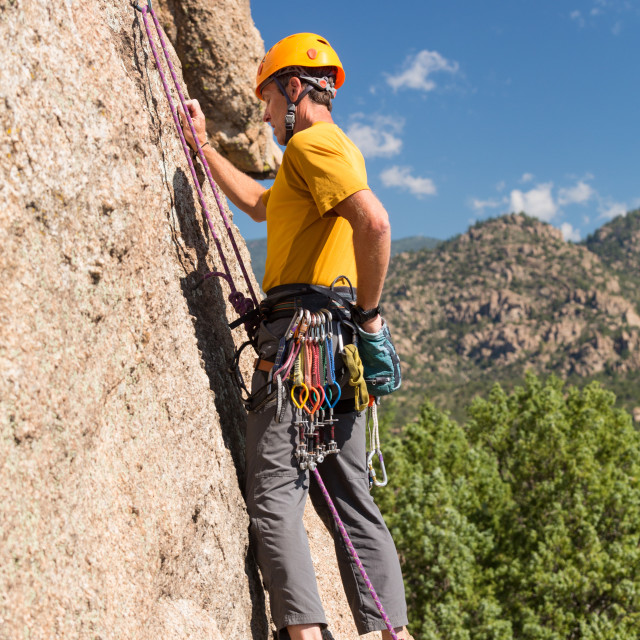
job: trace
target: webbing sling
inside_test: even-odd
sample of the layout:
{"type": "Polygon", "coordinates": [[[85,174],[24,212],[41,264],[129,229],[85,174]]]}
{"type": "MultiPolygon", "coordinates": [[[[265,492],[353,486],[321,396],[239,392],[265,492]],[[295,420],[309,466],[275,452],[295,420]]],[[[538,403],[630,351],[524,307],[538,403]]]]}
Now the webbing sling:
{"type": "MultiPolygon", "coordinates": [[[[239,252],[219,195],[200,145],[171,61],[158,20],[149,0],[147,5],[140,5],[137,0],[133,4],[134,8],[141,13],[150,45],[181,142],[186,156],[200,201],[224,268],[224,273],[216,272],[207,275],[223,277],[228,283],[231,290],[229,300],[240,315],[244,315],[259,305],[239,252]],[[153,40],[146,13],[151,15],[169,68],[192,134],[196,143],[199,156],[216,199],[219,211],[222,216],[237,259],[251,295],[251,299],[245,297],[236,288],[223,252],[221,244],[213,226],[197,177],[195,170],[170,91],[163,72],[159,56],[153,40]]],[[[398,640],[397,635],[381,603],[328,492],[321,478],[317,468],[314,468],[313,473],[347,547],[367,586],[386,626],[394,640],[398,640]]]]}

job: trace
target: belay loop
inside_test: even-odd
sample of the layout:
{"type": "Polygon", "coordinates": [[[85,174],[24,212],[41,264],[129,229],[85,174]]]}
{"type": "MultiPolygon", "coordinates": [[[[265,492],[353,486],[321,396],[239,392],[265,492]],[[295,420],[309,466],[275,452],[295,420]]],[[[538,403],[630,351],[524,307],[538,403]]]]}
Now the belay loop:
{"type": "MultiPolygon", "coordinates": [[[[143,6],[136,0],[132,5],[142,16],[150,47],[156,64],[173,118],[203,211],[222,264],[224,273],[213,272],[204,276],[203,281],[212,276],[221,277],[227,281],[231,290],[228,298],[237,313],[243,316],[258,307],[258,301],[226,215],[222,197],[215,184],[199,141],[182,91],[158,21],[150,0],[143,6]],[[250,297],[246,297],[236,289],[220,240],[216,232],[198,180],[187,142],[184,137],[177,110],[171,96],[171,92],[162,68],[160,57],[153,39],[147,16],[149,14],[152,18],[154,26],[186,118],[197,147],[197,153],[200,159],[215,198],[218,210],[222,218],[231,244],[245,280],[250,297]]],[[[256,328],[256,321],[247,320],[244,324],[248,334],[252,336],[256,328]]]]}

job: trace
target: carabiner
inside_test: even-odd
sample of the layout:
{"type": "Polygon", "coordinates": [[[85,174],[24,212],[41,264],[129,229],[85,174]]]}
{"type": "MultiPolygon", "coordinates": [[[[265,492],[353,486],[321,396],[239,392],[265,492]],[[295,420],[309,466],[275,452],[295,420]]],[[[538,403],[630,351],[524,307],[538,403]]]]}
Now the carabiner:
{"type": "Polygon", "coordinates": [[[370,481],[374,486],[383,487],[387,485],[388,481],[387,473],[385,467],[381,450],[379,448],[369,452],[367,459],[367,466],[369,470],[370,481]],[[373,458],[375,454],[377,454],[383,479],[382,481],[378,481],[376,477],[376,473],[373,467],[373,458]]]}
{"type": "Polygon", "coordinates": [[[332,326],[332,314],[328,309],[324,308],[319,312],[325,315],[326,319],[326,335],[329,339],[333,337],[332,326]]]}
{"type": "Polygon", "coordinates": [[[147,11],[152,9],[151,4],[151,0],[147,0],[147,8],[145,9],[142,8],[139,3],[138,0],[134,0],[136,1],[131,3],[134,8],[138,11],[142,13],[146,13],[147,11]]]}
{"type": "Polygon", "coordinates": [[[305,310],[301,321],[297,328],[296,334],[298,339],[303,340],[311,322],[311,315],[309,310],[305,310]]]}
{"type": "Polygon", "coordinates": [[[304,310],[300,307],[294,314],[289,325],[285,334],[285,340],[287,341],[291,339],[296,331],[301,320],[304,314],[304,310]]]}
{"type": "Polygon", "coordinates": [[[311,324],[310,336],[312,343],[317,344],[319,336],[319,326],[320,322],[319,315],[312,311],[311,316],[312,319],[311,324]]]}

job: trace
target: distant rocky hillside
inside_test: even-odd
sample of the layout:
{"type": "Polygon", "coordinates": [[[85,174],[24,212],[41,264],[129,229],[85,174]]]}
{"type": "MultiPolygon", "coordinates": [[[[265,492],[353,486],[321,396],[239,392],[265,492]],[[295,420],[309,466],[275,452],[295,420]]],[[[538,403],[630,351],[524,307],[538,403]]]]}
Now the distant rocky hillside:
{"type": "Polygon", "coordinates": [[[625,296],[640,304],[640,290],[638,286],[640,277],[640,209],[628,213],[626,216],[619,216],[599,229],[585,240],[585,244],[589,250],[598,255],[603,263],[612,269],[618,277],[625,296]]]}
{"type": "MultiPolygon", "coordinates": [[[[383,302],[385,312],[404,363],[404,383],[394,402],[400,418],[410,418],[426,396],[460,416],[472,395],[499,380],[508,387],[519,380],[527,367],[542,373],[554,373],[576,383],[600,378],[619,395],[621,403],[631,410],[640,405],[640,317],[638,305],[640,212],[633,212],[606,225],[581,245],[564,242],[558,229],[522,214],[514,214],[476,224],[465,233],[439,245],[436,249],[401,254],[392,259],[383,302]]],[[[640,407],[634,413],[640,419],[640,407]]]]}

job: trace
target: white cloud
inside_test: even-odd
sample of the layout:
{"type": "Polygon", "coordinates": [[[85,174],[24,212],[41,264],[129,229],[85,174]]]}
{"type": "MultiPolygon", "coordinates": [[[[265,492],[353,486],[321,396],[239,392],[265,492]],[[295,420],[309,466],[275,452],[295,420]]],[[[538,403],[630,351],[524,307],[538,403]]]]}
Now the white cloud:
{"type": "Polygon", "coordinates": [[[620,34],[624,26],[623,17],[631,13],[637,13],[637,9],[634,0],[593,0],[591,8],[585,7],[583,11],[577,10],[571,11],[569,14],[570,19],[576,23],[579,28],[583,28],[588,25],[590,27],[595,27],[609,19],[614,21],[611,27],[611,33],[615,36],[620,34]]]}
{"type": "Polygon", "coordinates": [[[528,172],[523,174],[520,180],[521,183],[525,183],[530,182],[535,178],[534,174],[528,172]]]}
{"type": "Polygon", "coordinates": [[[498,192],[502,192],[506,187],[506,183],[505,181],[501,181],[496,185],[496,189],[498,192]]]}
{"type": "Polygon", "coordinates": [[[511,210],[515,212],[524,212],[548,223],[556,214],[558,209],[552,197],[551,191],[553,183],[538,184],[535,188],[525,192],[518,190],[512,190],[510,196],[511,210]]]}
{"type": "Polygon", "coordinates": [[[585,21],[580,11],[576,10],[577,11],[572,11],[569,15],[569,16],[581,29],[585,26],[585,21]]]}
{"type": "Polygon", "coordinates": [[[382,116],[373,116],[368,123],[362,122],[365,117],[361,114],[357,114],[354,121],[347,128],[346,133],[360,150],[365,158],[378,157],[388,157],[398,154],[402,147],[402,139],[398,136],[402,131],[405,122],[401,119],[382,116]]]}
{"type": "Polygon", "coordinates": [[[611,219],[621,215],[623,216],[627,214],[628,208],[626,203],[614,202],[602,202],[600,209],[600,218],[611,219]]]}
{"type": "Polygon", "coordinates": [[[579,229],[574,229],[572,225],[567,222],[563,222],[560,227],[563,237],[565,241],[579,242],[581,238],[581,234],[579,229]]]}
{"type": "Polygon", "coordinates": [[[561,206],[569,204],[585,204],[596,195],[596,191],[588,184],[581,179],[575,186],[568,188],[561,188],[559,191],[558,202],[561,206]]]}
{"type": "Polygon", "coordinates": [[[471,203],[472,207],[477,211],[481,213],[487,208],[497,208],[508,203],[508,200],[505,198],[495,199],[481,200],[473,198],[471,203]]]}
{"type": "Polygon", "coordinates": [[[420,198],[426,195],[435,195],[437,191],[434,183],[430,178],[419,177],[411,175],[411,169],[407,167],[392,166],[381,173],[380,177],[384,185],[388,187],[398,187],[404,190],[407,190],[414,195],[420,198]]]}
{"type": "Polygon", "coordinates": [[[423,50],[412,57],[407,58],[404,65],[405,69],[401,74],[391,76],[387,74],[387,83],[395,90],[402,88],[415,89],[425,91],[432,91],[436,86],[435,82],[429,77],[432,73],[440,72],[447,72],[453,74],[457,73],[459,69],[459,64],[454,61],[449,61],[436,51],[423,50]]]}

